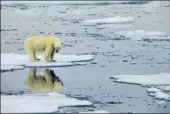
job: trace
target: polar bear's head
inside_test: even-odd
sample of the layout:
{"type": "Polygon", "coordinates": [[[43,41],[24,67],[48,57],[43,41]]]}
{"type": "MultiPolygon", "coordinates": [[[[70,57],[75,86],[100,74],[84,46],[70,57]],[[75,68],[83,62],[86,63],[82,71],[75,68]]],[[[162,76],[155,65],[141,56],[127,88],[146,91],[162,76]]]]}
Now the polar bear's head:
{"type": "Polygon", "coordinates": [[[58,38],[54,38],[54,47],[57,53],[59,50],[60,50],[63,44],[61,40],[58,38]]]}

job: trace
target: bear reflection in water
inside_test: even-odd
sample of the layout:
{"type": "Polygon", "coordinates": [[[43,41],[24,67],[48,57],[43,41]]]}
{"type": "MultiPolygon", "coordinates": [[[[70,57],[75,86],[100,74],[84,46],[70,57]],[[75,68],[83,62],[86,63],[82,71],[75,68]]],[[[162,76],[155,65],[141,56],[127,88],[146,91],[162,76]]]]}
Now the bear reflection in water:
{"type": "Polygon", "coordinates": [[[36,74],[36,68],[30,68],[29,71],[29,73],[27,77],[26,78],[25,82],[25,86],[27,90],[34,90],[38,92],[43,92],[58,91],[62,89],[63,87],[63,83],[58,76],[56,76],[54,71],[49,69],[45,69],[44,72],[44,74],[43,75],[39,74],[36,74]]]}

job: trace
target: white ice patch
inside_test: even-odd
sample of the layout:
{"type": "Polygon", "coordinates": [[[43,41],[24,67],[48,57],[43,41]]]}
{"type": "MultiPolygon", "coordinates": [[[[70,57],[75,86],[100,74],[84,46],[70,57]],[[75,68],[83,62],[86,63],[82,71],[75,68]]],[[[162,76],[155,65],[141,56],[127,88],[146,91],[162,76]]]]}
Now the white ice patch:
{"type": "Polygon", "coordinates": [[[19,70],[25,68],[23,66],[13,65],[2,65],[1,63],[1,71],[16,70],[19,70]]]}
{"type": "Polygon", "coordinates": [[[162,92],[156,92],[154,97],[158,99],[165,100],[166,100],[170,101],[170,94],[169,94],[162,92]]]}
{"type": "Polygon", "coordinates": [[[103,3],[116,3],[114,4],[119,3],[127,3],[132,1],[1,1],[2,6],[3,5],[14,4],[88,4],[103,3]]]}
{"type": "Polygon", "coordinates": [[[166,85],[170,84],[170,73],[159,73],[161,74],[146,75],[124,75],[110,76],[115,79],[116,82],[121,82],[130,83],[144,85],[166,85]]]}
{"type": "Polygon", "coordinates": [[[117,17],[107,18],[100,19],[86,20],[81,22],[84,23],[96,23],[94,24],[100,23],[104,24],[105,23],[110,24],[108,23],[117,24],[126,23],[130,23],[134,22],[135,19],[132,17],[125,17],[115,16],[117,17]]]}
{"type": "Polygon", "coordinates": [[[167,93],[162,90],[167,90],[165,91],[170,90],[170,87],[169,89],[170,86],[155,86],[155,87],[148,88],[147,93],[148,91],[148,95],[153,97],[157,99],[170,101],[170,94],[167,93]],[[160,90],[160,88],[161,88],[161,89],[160,90]]]}
{"type": "Polygon", "coordinates": [[[147,89],[148,95],[149,95],[157,99],[164,100],[168,100],[169,102],[170,98],[170,94],[167,93],[162,90],[170,90],[170,73],[159,73],[161,74],[145,75],[123,75],[111,76],[111,78],[113,78],[115,82],[127,83],[132,84],[137,84],[142,85],[148,87],[152,85],[153,86],[147,89]]]}
{"type": "Polygon", "coordinates": [[[45,67],[51,66],[56,67],[68,66],[81,65],[85,65],[86,63],[84,62],[89,61],[90,61],[94,59],[94,56],[90,55],[63,55],[57,54],[54,56],[54,60],[56,60],[56,62],[48,63],[44,61],[43,56],[44,55],[38,55],[37,57],[41,59],[39,62],[29,62],[28,56],[26,54],[22,54],[6,53],[1,53],[1,70],[10,69],[12,69],[12,65],[14,69],[15,68],[21,68],[25,66],[30,67],[30,66],[45,67]]]}
{"type": "Polygon", "coordinates": [[[170,36],[169,38],[168,35],[166,32],[152,31],[139,30],[135,30],[133,31],[120,31],[113,33],[117,36],[124,36],[126,38],[138,40],[151,39],[162,40],[160,39],[170,40],[170,36]]]}
{"type": "Polygon", "coordinates": [[[64,106],[88,106],[92,105],[92,103],[88,101],[84,100],[78,100],[74,98],[70,98],[60,94],[56,93],[51,95],[50,94],[44,95],[19,95],[15,96],[11,95],[9,96],[5,95],[1,95],[1,112],[4,113],[45,113],[58,111],[58,108],[64,106]]]}
{"type": "Polygon", "coordinates": [[[97,111],[93,111],[83,112],[79,112],[82,113],[110,113],[110,112],[103,110],[95,110],[97,111]]]}
{"type": "Polygon", "coordinates": [[[97,28],[110,28],[119,29],[132,27],[132,24],[104,24],[102,25],[101,25],[97,28]]]}
{"type": "Polygon", "coordinates": [[[158,88],[165,91],[170,91],[170,85],[168,86],[157,86],[157,88],[158,88]]]}
{"type": "Polygon", "coordinates": [[[161,90],[154,87],[150,87],[152,88],[148,88],[147,92],[150,93],[155,93],[161,91],[161,90]]]}

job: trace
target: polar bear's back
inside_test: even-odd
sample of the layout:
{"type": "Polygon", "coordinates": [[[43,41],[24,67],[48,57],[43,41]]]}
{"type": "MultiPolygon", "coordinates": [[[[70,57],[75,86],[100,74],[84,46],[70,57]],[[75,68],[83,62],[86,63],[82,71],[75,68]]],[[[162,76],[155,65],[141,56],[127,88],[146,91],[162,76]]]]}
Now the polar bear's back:
{"type": "Polygon", "coordinates": [[[62,42],[59,40],[59,38],[52,36],[33,36],[29,37],[23,42],[27,43],[25,42],[29,43],[27,42],[34,43],[42,43],[40,44],[44,43],[49,42],[47,43],[53,42],[51,43],[56,42],[60,42],[58,41],[62,42]]]}
{"type": "Polygon", "coordinates": [[[41,36],[32,36],[28,38],[24,41],[24,45],[25,49],[37,50],[38,51],[43,51],[46,46],[47,42],[45,37],[41,36]]]}
{"type": "Polygon", "coordinates": [[[35,43],[38,42],[36,43],[40,42],[38,43],[46,42],[47,38],[49,41],[49,38],[48,37],[40,36],[30,36],[32,37],[28,37],[24,42],[33,42],[35,43]]]}
{"type": "Polygon", "coordinates": [[[51,46],[57,47],[61,47],[61,40],[59,38],[52,36],[30,36],[32,37],[28,37],[24,42],[24,45],[25,49],[40,51],[44,51],[46,47],[51,46]]]}

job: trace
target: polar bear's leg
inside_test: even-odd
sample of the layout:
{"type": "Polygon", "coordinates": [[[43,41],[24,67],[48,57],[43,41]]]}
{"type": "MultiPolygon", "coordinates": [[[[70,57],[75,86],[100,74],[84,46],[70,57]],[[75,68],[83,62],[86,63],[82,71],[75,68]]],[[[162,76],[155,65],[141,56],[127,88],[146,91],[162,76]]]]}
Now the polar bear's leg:
{"type": "Polygon", "coordinates": [[[35,62],[40,60],[41,59],[37,59],[35,55],[35,51],[29,50],[27,52],[30,60],[31,62],[35,62]]]}
{"type": "Polygon", "coordinates": [[[50,59],[50,61],[54,62],[56,61],[52,59],[54,59],[55,52],[55,48],[54,48],[49,59],[50,59]]]}
{"type": "Polygon", "coordinates": [[[28,55],[30,61],[33,62],[39,61],[41,59],[37,59],[35,55],[35,49],[34,51],[29,43],[25,43],[25,47],[24,45],[25,50],[28,55]]]}
{"type": "Polygon", "coordinates": [[[36,58],[35,51],[30,51],[32,52],[28,52],[30,53],[28,54],[31,62],[36,62],[40,60],[41,59],[36,58]]]}
{"type": "Polygon", "coordinates": [[[49,46],[47,46],[44,53],[44,57],[46,62],[52,62],[50,59],[50,58],[52,55],[53,48],[50,44],[49,46]]]}

